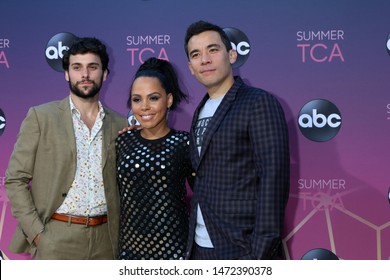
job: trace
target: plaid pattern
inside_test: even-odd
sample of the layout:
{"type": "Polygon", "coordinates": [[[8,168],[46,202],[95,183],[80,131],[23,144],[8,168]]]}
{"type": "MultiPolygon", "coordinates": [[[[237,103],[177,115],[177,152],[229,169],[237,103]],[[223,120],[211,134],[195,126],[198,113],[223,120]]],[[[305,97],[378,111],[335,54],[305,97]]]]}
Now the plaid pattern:
{"type": "Polygon", "coordinates": [[[190,259],[193,260],[205,260],[216,259],[215,250],[212,248],[205,248],[201,247],[195,243],[194,244],[192,247],[192,250],[190,259]]]}
{"type": "Polygon", "coordinates": [[[195,146],[194,129],[200,110],[208,98],[207,94],[196,109],[192,123],[190,145],[191,161],[197,174],[191,204],[190,231],[187,252],[187,258],[191,257],[196,219],[196,207],[199,202],[211,240],[215,250],[214,254],[216,259],[267,259],[274,258],[281,248],[281,237],[283,228],[285,209],[289,192],[289,153],[288,132],[283,110],[280,104],[274,96],[260,89],[251,87],[243,83],[241,77],[236,77],[235,82],[224,98],[209,124],[206,131],[200,156],[195,146]]]}

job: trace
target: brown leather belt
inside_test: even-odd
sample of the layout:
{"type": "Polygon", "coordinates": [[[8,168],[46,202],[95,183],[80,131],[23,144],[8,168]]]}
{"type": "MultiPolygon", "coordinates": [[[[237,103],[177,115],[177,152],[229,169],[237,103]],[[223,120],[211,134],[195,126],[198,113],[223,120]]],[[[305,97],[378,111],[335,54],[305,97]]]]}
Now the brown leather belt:
{"type": "Polygon", "coordinates": [[[87,226],[95,226],[103,224],[107,222],[107,215],[98,216],[90,217],[73,216],[69,215],[54,213],[51,218],[55,220],[56,220],[69,223],[80,224],[87,226]]]}

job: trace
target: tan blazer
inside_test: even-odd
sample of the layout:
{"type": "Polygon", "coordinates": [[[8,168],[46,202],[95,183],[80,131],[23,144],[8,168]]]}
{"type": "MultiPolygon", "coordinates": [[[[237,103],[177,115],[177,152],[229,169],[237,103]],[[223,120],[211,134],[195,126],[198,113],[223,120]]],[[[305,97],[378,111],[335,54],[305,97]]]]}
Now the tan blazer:
{"type": "MultiPolygon", "coordinates": [[[[52,102],[31,108],[22,124],[6,173],[6,189],[11,205],[12,213],[19,223],[9,247],[11,251],[16,253],[29,252],[31,243],[35,237],[44,227],[54,212],[62,203],[68,191],[75,176],[76,168],[76,145],[72,119],[70,110],[69,97],[59,101],[52,102]]],[[[103,121],[103,145],[102,149],[103,175],[110,233],[114,256],[117,252],[119,221],[119,195],[116,183],[116,164],[115,141],[119,130],[127,126],[127,120],[113,111],[105,108],[105,117],[103,121]]]]}

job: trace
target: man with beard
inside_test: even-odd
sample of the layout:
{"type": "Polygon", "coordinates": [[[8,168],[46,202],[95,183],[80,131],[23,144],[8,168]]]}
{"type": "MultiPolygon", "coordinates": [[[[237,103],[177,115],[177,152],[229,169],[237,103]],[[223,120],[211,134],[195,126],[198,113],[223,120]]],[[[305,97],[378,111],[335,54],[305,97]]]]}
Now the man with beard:
{"type": "Polygon", "coordinates": [[[13,214],[19,223],[10,245],[10,250],[16,253],[28,252],[36,259],[113,259],[117,255],[119,206],[116,176],[115,140],[118,131],[127,125],[126,118],[103,106],[99,100],[99,92],[109,73],[108,65],[109,59],[105,46],[96,38],[79,38],[70,48],[63,57],[63,66],[70,89],[70,95],[60,101],[52,102],[31,108],[22,124],[6,173],[6,188],[13,214]]]}

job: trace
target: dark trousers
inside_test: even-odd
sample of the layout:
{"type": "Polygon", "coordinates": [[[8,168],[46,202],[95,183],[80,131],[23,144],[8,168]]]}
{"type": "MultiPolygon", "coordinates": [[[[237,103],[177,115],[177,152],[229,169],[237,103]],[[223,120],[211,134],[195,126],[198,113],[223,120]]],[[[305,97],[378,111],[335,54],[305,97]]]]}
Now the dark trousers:
{"type": "Polygon", "coordinates": [[[202,247],[197,244],[196,245],[195,241],[192,247],[192,250],[190,258],[192,260],[212,260],[217,259],[215,255],[215,250],[212,248],[208,248],[202,247]]]}

